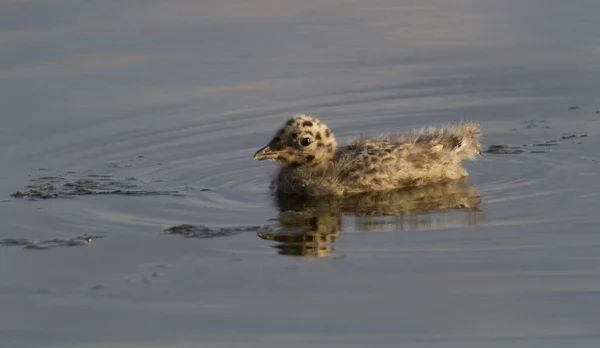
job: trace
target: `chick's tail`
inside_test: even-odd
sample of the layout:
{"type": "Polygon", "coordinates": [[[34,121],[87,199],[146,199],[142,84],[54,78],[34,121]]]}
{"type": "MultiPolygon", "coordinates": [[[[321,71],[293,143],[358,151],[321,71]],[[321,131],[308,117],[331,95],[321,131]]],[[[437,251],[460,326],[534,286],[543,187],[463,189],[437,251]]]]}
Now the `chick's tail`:
{"type": "Polygon", "coordinates": [[[479,124],[472,121],[461,121],[460,123],[450,126],[444,130],[443,141],[454,152],[463,160],[469,159],[470,160],[475,160],[477,155],[481,155],[482,146],[480,140],[482,132],[479,124]]]}

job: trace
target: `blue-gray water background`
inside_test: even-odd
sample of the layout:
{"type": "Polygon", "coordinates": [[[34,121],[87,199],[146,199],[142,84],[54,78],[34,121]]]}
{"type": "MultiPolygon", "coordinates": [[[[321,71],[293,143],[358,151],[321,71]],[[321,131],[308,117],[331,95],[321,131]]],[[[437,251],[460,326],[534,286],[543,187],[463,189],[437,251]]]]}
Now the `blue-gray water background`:
{"type": "Polygon", "coordinates": [[[598,179],[600,131],[600,1],[387,0],[365,1],[340,0],[104,1],[49,0],[45,1],[3,0],[0,11],[0,238],[71,238],[85,233],[109,236],[84,247],[27,250],[17,247],[0,247],[0,347],[8,347],[362,347],[597,347],[600,342],[600,184],[598,179]],[[285,118],[299,112],[311,112],[325,120],[342,142],[362,133],[395,131],[468,118],[482,123],[486,144],[531,144],[559,138],[563,133],[588,135],[552,146],[551,152],[484,156],[478,163],[467,163],[471,182],[481,191],[485,204],[478,223],[469,225],[466,213],[435,214],[434,221],[415,230],[386,226],[366,231],[351,217],[347,217],[329,258],[284,257],[253,232],[212,239],[187,239],[163,234],[164,228],[183,223],[229,226],[261,225],[278,216],[267,186],[274,166],[250,159],[285,118]],[[178,191],[184,196],[95,196],[33,201],[9,197],[36,177],[69,173],[73,176],[100,175],[137,179],[149,189],[178,191]]]}

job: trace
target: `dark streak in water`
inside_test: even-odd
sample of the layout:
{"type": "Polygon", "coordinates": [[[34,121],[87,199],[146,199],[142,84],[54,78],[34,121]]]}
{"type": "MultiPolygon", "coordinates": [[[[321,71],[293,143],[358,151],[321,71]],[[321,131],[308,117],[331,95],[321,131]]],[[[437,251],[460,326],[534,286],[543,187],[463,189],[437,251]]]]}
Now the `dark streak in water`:
{"type": "Polygon", "coordinates": [[[576,134],[563,134],[560,139],[566,140],[564,139],[581,138],[589,136],[586,134],[580,134],[574,133],[576,134]]]}
{"type": "Polygon", "coordinates": [[[485,153],[496,154],[520,154],[525,152],[525,151],[522,146],[518,145],[500,144],[494,144],[489,146],[485,153]]]}
{"type": "Polygon", "coordinates": [[[254,226],[232,227],[213,228],[202,225],[183,224],[181,225],[174,226],[164,230],[168,234],[175,235],[179,235],[185,238],[191,238],[208,239],[218,237],[232,236],[244,232],[256,232],[262,230],[269,230],[273,228],[270,226],[254,226]]]}
{"type": "Polygon", "coordinates": [[[17,198],[41,199],[64,198],[86,195],[121,195],[134,196],[159,195],[182,196],[183,194],[178,191],[172,190],[145,190],[141,189],[142,182],[135,178],[130,177],[122,179],[117,179],[110,175],[102,175],[94,174],[88,175],[84,178],[71,178],[68,174],[64,176],[48,176],[31,179],[29,184],[26,190],[14,192],[11,196],[17,198]]]}
{"type": "MultiPolygon", "coordinates": [[[[547,153],[551,150],[526,150],[525,148],[530,146],[537,147],[548,147],[557,146],[563,140],[588,137],[588,135],[583,133],[563,133],[558,139],[551,139],[541,143],[525,144],[521,145],[499,144],[495,144],[489,145],[485,153],[496,154],[513,154],[530,153],[534,154],[541,153],[547,153]]],[[[546,124],[546,120],[535,120],[528,120],[523,122],[523,128],[529,129],[543,126],[543,128],[553,128],[546,124]]],[[[582,142],[577,141],[573,141],[574,144],[582,144],[582,142]]],[[[517,128],[513,128],[514,131],[518,130],[517,128]]]]}
{"type": "Polygon", "coordinates": [[[40,250],[45,250],[57,247],[63,247],[84,246],[90,244],[92,240],[105,238],[105,235],[89,235],[86,234],[68,239],[57,238],[43,241],[37,241],[32,239],[22,238],[10,238],[0,239],[0,246],[21,246],[25,249],[40,250]]]}

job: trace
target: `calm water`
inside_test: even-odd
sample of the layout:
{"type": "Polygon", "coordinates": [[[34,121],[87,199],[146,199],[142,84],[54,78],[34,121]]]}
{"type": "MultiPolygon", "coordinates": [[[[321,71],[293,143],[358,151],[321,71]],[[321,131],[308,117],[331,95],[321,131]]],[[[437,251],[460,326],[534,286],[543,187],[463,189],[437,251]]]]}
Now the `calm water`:
{"type": "Polygon", "coordinates": [[[250,0],[182,1],[48,1],[4,0],[0,5],[0,238],[67,239],[86,234],[108,236],[81,247],[26,250],[21,247],[0,247],[0,347],[365,347],[597,347],[600,343],[600,244],[599,224],[600,114],[600,2],[544,0],[508,1],[477,0],[287,1],[250,0]],[[467,184],[373,197],[356,202],[293,202],[273,200],[267,186],[275,167],[250,159],[285,119],[296,112],[311,112],[327,121],[342,142],[362,133],[379,133],[468,118],[482,123],[486,144],[529,144],[523,154],[486,154],[479,162],[466,164],[471,174],[467,184]],[[9,197],[38,177],[59,175],[76,180],[106,175],[119,183],[134,182],[139,189],[175,193],[167,195],[100,195],[32,201],[9,197]],[[277,231],[243,232],[207,239],[165,235],[163,229],[183,223],[221,228],[274,224],[274,220],[306,235],[277,231]],[[285,256],[281,254],[319,255],[325,258],[285,256]],[[588,136],[561,139],[562,133],[588,136]],[[299,214],[279,214],[291,209],[299,214]]]}

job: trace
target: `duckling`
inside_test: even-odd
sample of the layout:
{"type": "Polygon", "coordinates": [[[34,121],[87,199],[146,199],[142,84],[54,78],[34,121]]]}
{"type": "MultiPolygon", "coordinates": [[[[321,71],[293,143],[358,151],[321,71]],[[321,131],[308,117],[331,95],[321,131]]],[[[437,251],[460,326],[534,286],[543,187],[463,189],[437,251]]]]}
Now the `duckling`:
{"type": "Polygon", "coordinates": [[[346,145],[338,147],[334,134],[322,121],[308,114],[297,114],[288,120],[269,143],[255,153],[253,160],[270,160],[280,165],[280,171],[271,186],[279,193],[315,196],[330,195],[342,195],[422,186],[430,184],[446,182],[466,177],[468,173],[460,163],[464,160],[475,160],[477,155],[482,153],[479,140],[482,130],[476,122],[466,121],[437,128],[432,127],[403,134],[392,134],[373,137],[361,136],[346,145]]]}

